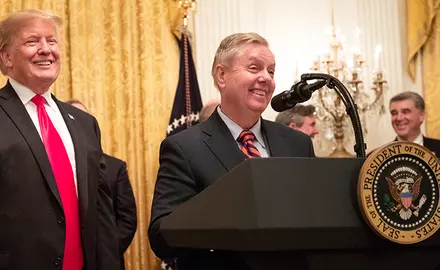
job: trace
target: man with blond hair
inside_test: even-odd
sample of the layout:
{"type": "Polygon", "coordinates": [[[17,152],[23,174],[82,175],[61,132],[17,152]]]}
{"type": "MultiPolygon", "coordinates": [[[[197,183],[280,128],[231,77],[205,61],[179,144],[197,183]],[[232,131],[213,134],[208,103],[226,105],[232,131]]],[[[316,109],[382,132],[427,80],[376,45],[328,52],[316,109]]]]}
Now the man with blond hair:
{"type": "Polygon", "coordinates": [[[0,71],[8,77],[8,82],[0,91],[0,124],[2,128],[0,142],[0,269],[28,269],[39,270],[56,269],[71,270],[120,269],[114,220],[111,210],[110,191],[104,174],[105,164],[101,163],[102,155],[99,128],[94,117],[56,99],[50,92],[50,87],[58,77],[61,62],[59,44],[61,19],[42,10],[25,10],[11,14],[0,22],[0,71]]]}
{"type": "Polygon", "coordinates": [[[160,150],[160,167],[158,172],[153,201],[149,231],[150,245],[157,256],[163,259],[177,257],[178,270],[195,269],[229,269],[251,269],[236,253],[223,251],[195,250],[182,250],[170,248],[164,238],[160,228],[161,220],[183,203],[190,199],[247,159],[266,157],[314,157],[314,152],[310,137],[283,125],[262,119],[261,115],[268,105],[275,89],[275,59],[266,40],[255,33],[237,33],[224,38],[217,50],[212,67],[212,76],[221,96],[221,102],[208,120],[167,138],[162,142],[160,150]]]}

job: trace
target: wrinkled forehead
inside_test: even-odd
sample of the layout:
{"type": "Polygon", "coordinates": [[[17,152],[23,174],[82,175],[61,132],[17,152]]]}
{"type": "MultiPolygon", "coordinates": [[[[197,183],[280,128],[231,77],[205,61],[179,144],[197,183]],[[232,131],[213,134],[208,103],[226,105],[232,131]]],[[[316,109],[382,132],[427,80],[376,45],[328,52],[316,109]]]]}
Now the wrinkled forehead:
{"type": "Polygon", "coordinates": [[[409,99],[405,100],[397,101],[391,103],[390,106],[390,111],[395,110],[399,110],[408,109],[412,110],[417,109],[413,100],[409,99]]]}
{"type": "Polygon", "coordinates": [[[16,28],[15,34],[10,35],[10,43],[4,48],[8,49],[15,48],[26,39],[34,36],[39,37],[43,36],[46,37],[54,37],[58,39],[59,35],[58,29],[54,22],[50,20],[46,19],[41,19],[33,19],[24,21],[18,25],[17,30],[16,28]]]}
{"type": "Polygon", "coordinates": [[[260,44],[245,44],[247,45],[242,45],[241,52],[241,56],[244,57],[249,60],[264,60],[272,64],[275,64],[275,57],[271,50],[270,50],[268,46],[260,44]]]}
{"type": "Polygon", "coordinates": [[[237,47],[228,54],[225,60],[226,64],[233,64],[239,61],[250,61],[263,60],[269,62],[275,66],[275,58],[273,54],[267,46],[262,44],[251,43],[249,44],[243,44],[237,47]]]}
{"type": "Polygon", "coordinates": [[[22,36],[31,35],[49,35],[58,36],[59,29],[57,25],[51,20],[50,19],[38,18],[32,18],[30,19],[22,22],[18,30],[17,36],[24,37],[22,36]]]}

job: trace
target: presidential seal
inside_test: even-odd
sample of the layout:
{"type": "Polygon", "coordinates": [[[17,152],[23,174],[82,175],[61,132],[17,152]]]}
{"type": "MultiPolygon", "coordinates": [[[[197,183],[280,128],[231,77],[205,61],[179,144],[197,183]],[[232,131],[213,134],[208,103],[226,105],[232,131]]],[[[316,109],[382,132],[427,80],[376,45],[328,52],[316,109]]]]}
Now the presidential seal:
{"type": "Polygon", "coordinates": [[[426,148],[418,144],[407,142],[394,142],[381,147],[373,152],[366,160],[362,167],[358,181],[358,199],[361,211],[368,225],[379,235],[391,241],[401,244],[412,244],[426,240],[436,232],[440,226],[439,184],[440,180],[440,162],[434,154],[426,148]]]}

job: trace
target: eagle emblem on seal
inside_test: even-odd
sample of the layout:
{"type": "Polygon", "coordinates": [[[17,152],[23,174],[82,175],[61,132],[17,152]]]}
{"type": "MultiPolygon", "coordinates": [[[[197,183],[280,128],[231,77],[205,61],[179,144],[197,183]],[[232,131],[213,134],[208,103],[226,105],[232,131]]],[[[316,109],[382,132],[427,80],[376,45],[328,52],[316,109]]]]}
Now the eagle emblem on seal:
{"type": "Polygon", "coordinates": [[[400,167],[391,172],[391,177],[385,177],[388,183],[389,191],[393,200],[397,203],[391,209],[392,212],[397,212],[401,219],[406,220],[410,219],[412,215],[418,217],[420,210],[427,199],[425,194],[422,195],[418,201],[417,200],[420,194],[420,187],[423,177],[419,175],[412,169],[408,167],[400,167]]]}

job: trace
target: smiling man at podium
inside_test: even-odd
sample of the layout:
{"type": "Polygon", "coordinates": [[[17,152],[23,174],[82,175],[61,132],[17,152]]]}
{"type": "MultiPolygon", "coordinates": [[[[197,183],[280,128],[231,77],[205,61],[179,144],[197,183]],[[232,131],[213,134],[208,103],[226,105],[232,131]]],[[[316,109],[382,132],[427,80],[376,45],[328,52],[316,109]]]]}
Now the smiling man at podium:
{"type": "Polygon", "coordinates": [[[162,142],[160,150],[160,166],[157,177],[152,208],[149,236],[151,246],[156,255],[162,259],[177,258],[177,266],[179,270],[192,269],[250,269],[243,260],[231,252],[195,250],[176,250],[169,247],[160,231],[161,220],[172,212],[177,207],[190,199],[248,158],[275,157],[314,157],[314,150],[310,137],[283,125],[262,119],[261,115],[268,105],[275,88],[274,74],[275,70],[275,60],[266,40],[255,33],[237,33],[224,38],[217,50],[212,67],[212,76],[221,96],[221,104],[207,121],[167,138],[162,142]]]}

